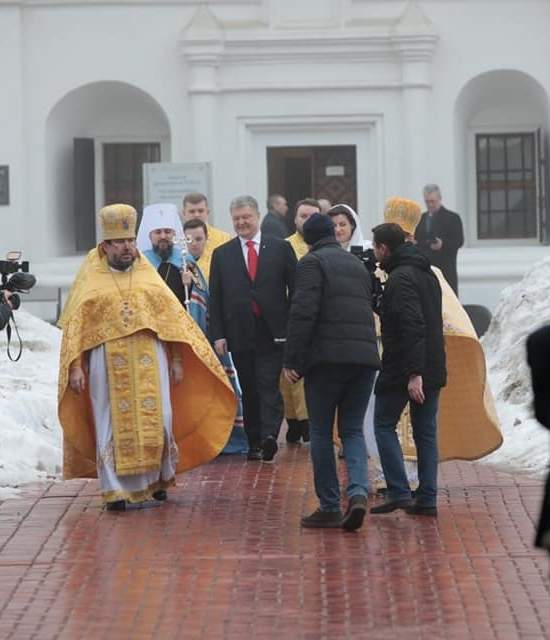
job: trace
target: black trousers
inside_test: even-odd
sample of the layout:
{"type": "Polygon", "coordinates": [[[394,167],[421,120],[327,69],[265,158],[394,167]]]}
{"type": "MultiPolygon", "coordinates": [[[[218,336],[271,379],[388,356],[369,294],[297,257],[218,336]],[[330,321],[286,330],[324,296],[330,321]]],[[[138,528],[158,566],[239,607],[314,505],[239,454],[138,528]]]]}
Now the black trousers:
{"type": "Polygon", "coordinates": [[[279,387],[280,376],[282,367],[284,349],[283,345],[274,343],[273,338],[265,321],[261,318],[257,318],[255,326],[254,346],[251,350],[231,352],[238,375],[242,391],[244,426],[250,449],[259,448],[264,439],[269,436],[278,437],[284,413],[283,401],[279,387]]]}

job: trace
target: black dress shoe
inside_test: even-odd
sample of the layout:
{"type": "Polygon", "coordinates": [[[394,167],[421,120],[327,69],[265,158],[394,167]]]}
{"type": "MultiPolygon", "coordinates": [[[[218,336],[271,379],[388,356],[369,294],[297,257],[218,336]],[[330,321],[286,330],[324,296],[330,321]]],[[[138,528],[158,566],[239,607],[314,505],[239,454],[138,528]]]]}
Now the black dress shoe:
{"type": "Polygon", "coordinates": [[[292,444],[298,443],[302,435],[302,429],[301,422],[295,419],[287,419],[288,429],[286,435],[286,439],[287,443],[292,444]]]}
{"type": "Polygon", "coordinates": [[[247,460],[252,461],[261,461],[263,458],[263,456],[261,448],[250,448],[247,454],[247,460]]]}
{"type": "Polygon", "coordinates": [[[349,500],[347,509],[341,524],[342,528],[348,531],[353,531],[359,529],[362,525],[367,509],[367,498],[362,495],[351,496],[349,500]]]}
{"type": "Polygon", "coordinates": [[[301,428],[301,432],[302,440],[305,444],[306,443],[310,441],[309,426],[309,420],[302,420],[301,422],[300,420],[301,428]]]}
{"type": "Polygon", "coordinates": [[[428,506],[420,505],[415,502],[414,501],[411,505],[405,508],[406,513],[410,515],[419,515],[426,516],[437,517],[437,506],[428,506]]]}
{"type": "Polygon", "coordinates": [[[262,444],[263,458],[262,456],[263,461],[269,462],[273,461],[274,457],[278,450],[277,440],[272,436],[268,436],[262,444]]]}
{"type": "Polygon", "coordinates": [[[398,509],[405,509],[413,504],[412,499],[404,498],[406,499],[387,500],[381,504],[373,507],[369,510],[371,514],[383,514],[392,512],[398,509]]]}
{"type": "Polygon", "coordinates": [[[108,511],[125,511],[126,509],[126,501],[124,500],[119,500],[115,501],[109,502],[105,504],[107,512],[108,511]]]}
{"type": "Polygon", "coordinates": [[[167,499],[167,491],[163,489],[160,489],[155,491],[152,495],[153,498],[157,501],[166,501],[167,499]]]}
{"type": "Polygon", "coordinates": [[[342,519],[343,517],[341,511],[329,512],[331,511],[323,511],[318,509],[310,515],[301,518],[301,526],[305,528],[340,528],[342,525],[342,519]]]}

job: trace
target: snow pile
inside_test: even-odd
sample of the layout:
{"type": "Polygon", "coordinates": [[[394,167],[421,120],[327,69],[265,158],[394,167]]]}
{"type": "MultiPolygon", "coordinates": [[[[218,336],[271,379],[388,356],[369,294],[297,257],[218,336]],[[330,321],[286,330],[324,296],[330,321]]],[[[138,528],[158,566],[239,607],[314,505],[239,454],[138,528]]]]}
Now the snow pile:
{"type": "Polygon", "coordinates": [[[504,471],[522,471],[538,475],[543,473],[549,461],[549,445],[548,432],[540,426],[533,416],[530,372],[526,360],[526,339],[531,332],[543,325],[550,323],[550,258],[546,258],[533,266],[525,275],[522,281],[505,289],[502,294],[488,331],[482,341],[487,359],[489,379],[496,402],[504,439],[502,447],[483,461],[500,467],[504,471]]]}
{"type": "MultiPolygon", "coordinates": [[[[57,417],[57,380],[61,332],[56,328],[22,310],[15,312],[16,321],[25,347],[19,362],[11,362],[6,355],[6,331],[0,332],[0,499],[12,496],[15,490],[7,488],[27,482],[46,479],[60,476],[62,467],[62,432],[57,417]]],[[[11,354],[16,356],[18,349],[17,337],[12,334],[11,354]]]]}

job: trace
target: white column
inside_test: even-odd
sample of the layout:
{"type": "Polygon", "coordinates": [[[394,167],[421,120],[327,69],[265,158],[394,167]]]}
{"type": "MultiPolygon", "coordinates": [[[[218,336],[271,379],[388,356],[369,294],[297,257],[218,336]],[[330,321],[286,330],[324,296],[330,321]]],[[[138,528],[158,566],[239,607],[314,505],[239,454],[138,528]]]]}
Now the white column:
{"type": "Polygon", "coordinates": [[[431,91],[430,74],[430,62],[405,54],[402,66],[402,80],[403,84],[402,95],[403,123],[403,157],[404,163],[403,170],[404,182],[402,195],[417,200],[421,197],[421,190],[425,183],[433,181],[430,174],[429,153],[429,145],[435,142],[430,134],[431,107],[430,102],[431,91]]]}
{"type": "Polygon", "coordinates": [[[192,123],[193,147],[194,161],[199,162],[212,162],[216,156],[216,150],[219,138],[218,133],[218,97],[219,93],[218,80],[218,68],[219,60],[215,55],[211,57],[192,61],[191,68],[191,84],[189,89],[192,123]]]}

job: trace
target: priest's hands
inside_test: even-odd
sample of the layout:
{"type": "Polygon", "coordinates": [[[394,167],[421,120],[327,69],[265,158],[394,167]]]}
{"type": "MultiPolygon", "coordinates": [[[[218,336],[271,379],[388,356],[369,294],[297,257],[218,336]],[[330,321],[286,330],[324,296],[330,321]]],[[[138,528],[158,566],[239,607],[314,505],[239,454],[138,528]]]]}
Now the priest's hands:
{"type": "Polygon", "coordinates": [[[80,393],[85,390],[86,382],[85,374],[81,366],[75,366],[70,369],[69,378],[69,384],[71,389],[76,393],[80,393]]]}
{"type": "Polygon", "coordinates": [[[224,338],[220,339],[219,339],[214,342],[214,348],[217,354],[221,357],[228,353],[227,342],[228,341],[224,338]]]}
{"type": "Polygon", "coordinates": [[[439,251],[443,248],[443,243],[441,239],[437,237],[436,237],[432,243],[430,244],[430,248],[434,251],[439,251]]]}
{"type": "Polygon", "coordinates": [[[177,385],[182,381],[183,377],[183,366],[181,360],[172,360],[170,367],[170,375],[172,380],[175,385],[177,385]]]}
{"type": "Polygon", "coordinates": [[[192,275],[190,271],[182,271],[181,274],[181,279],[184,286],[189,287],[193,284],[193,279],[192,275]]]}

